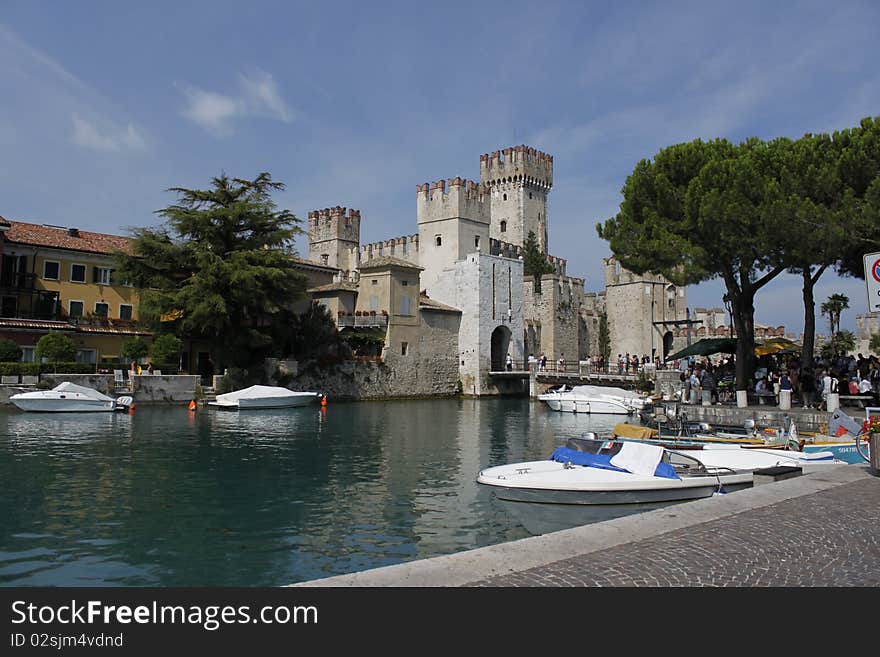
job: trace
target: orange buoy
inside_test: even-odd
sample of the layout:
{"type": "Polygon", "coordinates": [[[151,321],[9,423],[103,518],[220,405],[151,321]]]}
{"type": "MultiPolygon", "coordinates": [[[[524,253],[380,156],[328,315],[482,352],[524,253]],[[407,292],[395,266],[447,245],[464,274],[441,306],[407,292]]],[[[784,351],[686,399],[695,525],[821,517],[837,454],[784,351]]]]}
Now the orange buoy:
{"type": "Polygon", "coordinates": [[[322,395],[321,404],[321,406],[327,406],[327,397],[324,395],[322,395]]]}
{"type": "Polygon", "coordinates": [[[195,411],[197,407],[195,400],[191,400],[188,407],[190,411],[195,411]]]}

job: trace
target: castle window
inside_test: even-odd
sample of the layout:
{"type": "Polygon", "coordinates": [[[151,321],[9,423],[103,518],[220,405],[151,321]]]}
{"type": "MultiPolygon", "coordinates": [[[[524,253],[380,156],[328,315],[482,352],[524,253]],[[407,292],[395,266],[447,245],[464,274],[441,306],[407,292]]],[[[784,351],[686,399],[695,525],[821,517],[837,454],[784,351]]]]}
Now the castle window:
{"type": "Polygon", "coordinates": [[[505,232],[507,231],[507,221],[503,219],[500,223],[500,232],[504,233],[505,232]]]}
{"type": "Polygon", "coordinates": [[[372,279],[370,284],[374,286],[378,284],[378,280],[376,279],[372,279]]]}
{"type": "Polygon", "coordinates": [[[329,255],[327,254],[321,254],[321,258],[322,264],[327,265],[329,260],[329,255]]]}
{"type": "Polygon", "coordinates": [[[402,357],[407,355],[408,347],[408,343],[406,342],[401,342],[401,353],[402,357]]]}
{"type": "Polygon", "coordinates": [[[529,192],[529,198],[532,199],[533,197],[533,193],[531,192],[529,192]]]}
{"type": "Polygon", "coordinates": [[[435,242],[436,246],[441,246],[442,244],[442,239],[440,235],[436,235],[435,238],[435,242]]]}
{"type": "Polygon", "coordinates": [[[475,236],[474,243],[475,248],[479,249],[480,247],[480,236],[475,236]]]}
{"type": "Polygon", "coordinates": [[[503,195],[503,200],[506,201],[507,199],[507,195],[505,192],[503,195]]]}
{"type": "Polygon", "coordinates": [[[408,281],[406,280],[404,280],[401,282],[402,286],[408,286],[408,281]]]}
{"type": "Polygon", "coordinates": [[[402,296],[400,306],[400,314],[404,316],[410,316],[410,300],[409,296],[402,296]]]}

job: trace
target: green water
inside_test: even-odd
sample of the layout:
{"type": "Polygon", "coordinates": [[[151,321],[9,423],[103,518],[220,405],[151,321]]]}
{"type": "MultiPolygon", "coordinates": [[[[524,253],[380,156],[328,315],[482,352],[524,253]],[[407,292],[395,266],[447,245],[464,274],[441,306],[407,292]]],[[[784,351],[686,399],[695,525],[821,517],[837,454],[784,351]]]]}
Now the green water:
{"type": "Polygon", "coordinates": [[[238,412],[140,407],[133,414],[109,413],[45,414],[0,410],[0,586],[235,586],[282,585],[465,550],[529,536],[474,479],[481,468],[516,461],[544,458],[567,437],[591,430],[605,435],[620,418],[553,413],[542,404],[523,399],[341,403],[273,411],[238,412]]]}

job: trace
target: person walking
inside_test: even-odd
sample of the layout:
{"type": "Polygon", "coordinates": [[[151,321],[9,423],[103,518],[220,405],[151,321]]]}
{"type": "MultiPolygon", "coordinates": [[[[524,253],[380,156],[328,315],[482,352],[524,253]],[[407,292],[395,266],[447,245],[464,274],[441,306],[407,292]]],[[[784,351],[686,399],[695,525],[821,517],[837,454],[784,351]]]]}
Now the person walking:
{"type": "Polygon", "coordinates": [[[513,363],[511,355],[508,353],[506,357],[506,370],[508,371],[512,371],[512,367],[513,363]]]}

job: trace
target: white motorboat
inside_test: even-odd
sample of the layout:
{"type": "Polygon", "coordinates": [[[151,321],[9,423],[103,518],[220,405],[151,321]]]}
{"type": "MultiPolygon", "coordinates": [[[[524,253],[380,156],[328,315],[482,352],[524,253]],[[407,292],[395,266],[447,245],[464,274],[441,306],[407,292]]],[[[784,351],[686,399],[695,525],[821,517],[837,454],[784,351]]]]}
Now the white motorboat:
{"type": "Polygon", "coordinates": [[[254,385],[244,389],[218,395],[215,401],[211,401],[207,405],[218,408],[233,410],[249,410],[283,408],[308,405],[317,401],[322,397],[322,393],[293,391],[283,387],[258,385],[254,385]]]}
{"type": "Polygon", "coordinates": [[[726,448],[683,452],[635,441],[604,441],[591,438],[574,438],[555,451],[549,460],[523,462],[489,468],[480,472],[476,482],[490,487],[495,496],[530,533],[541,534],[620,517],[753,486],[754,473],[763,469],[784,466],[804,468],[807,464],[843,464],[829,454],[813,455],[765,450],[726,448]]]}
{"type": "Polygon", "coordinates": [[[563,386],[538,396],[539,400],[544,402],[554,411],[596,414],[615,414],[628,415],[643,409],[651,400],[636,393],[619,388],[589,385],[571,387],[563,386]]]}
{"type": "Polygon", "coordinates": [[[63,382],[52,389],[27,392],[13,395],[8,399],[21,410],[35,412],[106,412],[124,409],[131,405],[131,397],[115,399],[93,389],[68,382],[63,382]]]}

